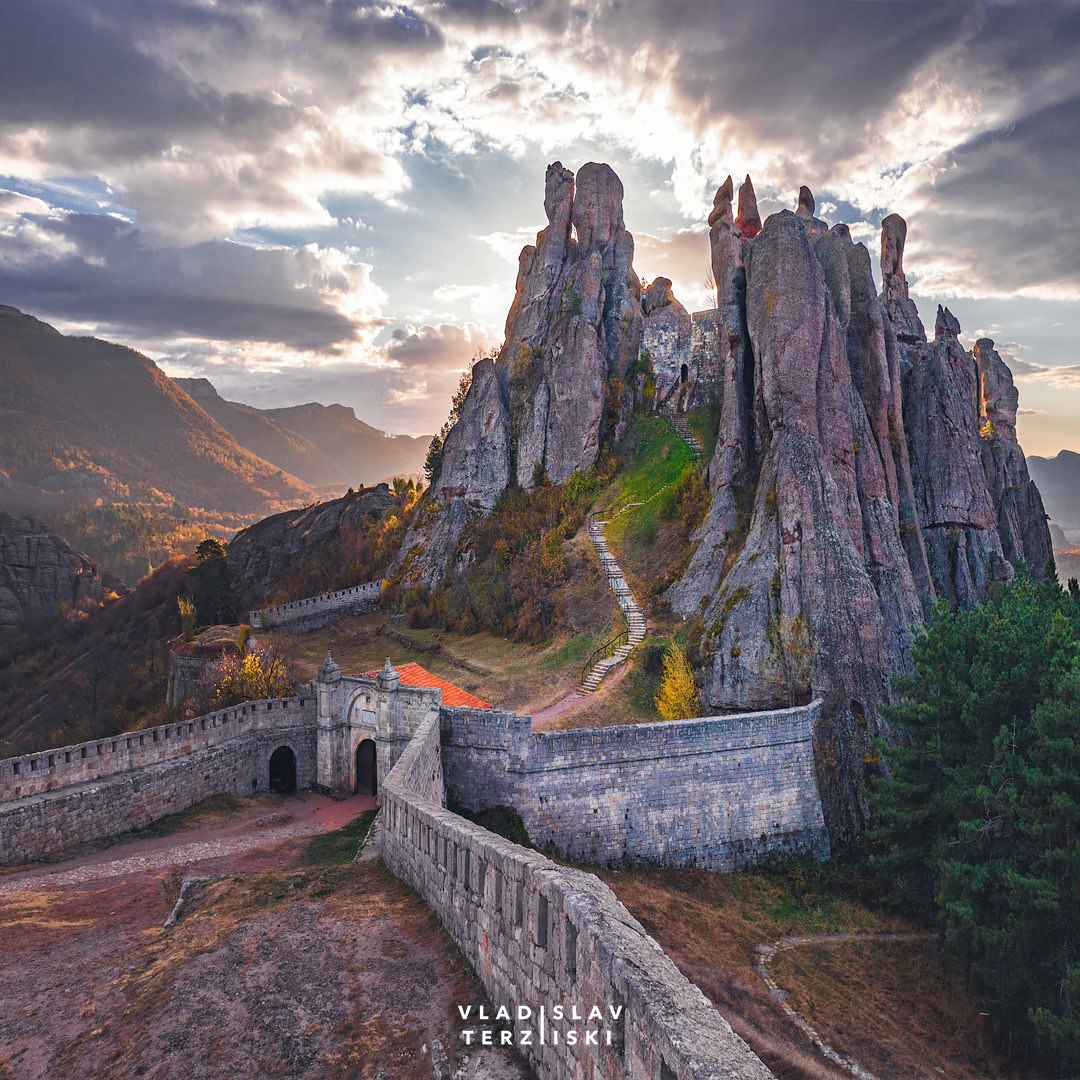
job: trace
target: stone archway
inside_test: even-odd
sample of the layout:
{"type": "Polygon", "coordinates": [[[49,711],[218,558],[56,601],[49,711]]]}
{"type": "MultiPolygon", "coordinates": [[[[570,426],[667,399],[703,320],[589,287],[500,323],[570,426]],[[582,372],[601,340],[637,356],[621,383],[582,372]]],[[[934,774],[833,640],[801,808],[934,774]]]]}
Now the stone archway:
{"type": "Polygon", "coordinates": [[[378,793],[377,754],[376,743],[371,739],[364,739],[359,744],[356,751],[356,793],[376,797],[378,793]]]}
{"type": "Polygon", "coordinates": [[[274,750],[269,760],[269,786],[271,791],[280,794],[293,794],[296,789],[296,756],[293,750],[288,746],[283,745],[274,750]]]}
{"type": "Polygon", "coordinates": [[[688,382],[689,372],[689,366],[684,362],[681,366],[680,375],[680,384],[684,385],[688,382]]]}

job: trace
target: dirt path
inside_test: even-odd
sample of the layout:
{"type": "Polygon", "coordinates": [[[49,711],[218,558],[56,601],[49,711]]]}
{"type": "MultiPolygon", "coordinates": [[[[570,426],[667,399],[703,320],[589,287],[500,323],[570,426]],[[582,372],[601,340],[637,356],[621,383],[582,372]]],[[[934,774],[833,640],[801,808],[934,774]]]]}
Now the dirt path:
{"type": "MultiPolygon", "coordinates": [[[[118,846],[4,876],[0,881],[0,897],[43,888],[79,885],[176,866],[198,864],[210,861],[226,863],[233,857],[302,837],[312,836],[339,828],[364,811],[376,807],[376,800],[363,796],[335,800],[312,794],[304,794],[285,801],[255,802],[250,809],[241,811],[228,823],[206,823],[181,832],[145,840],[133,840],[118,846]]],[[[220,872],[230,872],[229,868],[218,866],[220,872]]]]}
{"type": "MultiPolygon", "coordinates": [[[[627,663],[622,665],[600,685],[598,690],[589,695],[580,695],[577,685],[546,706],[531,713],[534,731],[558,729],[561,721],[590,709],[625,678],[629,672],[631,666],[627,663]]],[[[528,708],[520,710],[525,714],[529,714],[528,708]]]]}
{"type": "Polygon", "coordinates": [[[788,994],[775,981],[768,967],[779,952],[803,946],[838,944],[862,942],[904,943],[931,939],[934,935],[925,933],[912,934],[882,933],[865,934],[857,933],[813,934],[801,937],[789,936],[774,942],[761,944],[755,949],[758,959],[754,968],[762,977],[772,997],[796,1026],[809,1038],[814,1045],[828,1060],[844,1069],[858,1080],[879,1080],[876,1076],[853,1059],[840,1053],[824,1041],[813,1026],[787,1003],[788,994]]]}
{"type": "Polygon", "coordinates": [[[0,1080],[84,1080],[88,1078],[173,1080],[420,1080],[434,1074],[462,1080],[526,1080],[528,1073],[518,1058],[503,1052],[464,1054],[455,1006],[486,999],[465,961],[419,899],[376,861],[359,865],[310,848],[310,836],[338,829],[375,803],[361,796],[339,801],[306,794],[245,800],[240,807],[197,807],[188,827],[168,835],[138,839],[0,877],[0,1080]],[[183,878],[192,873],[207,880],[187,897],[181,918],[165,929],[183,878]],[[450,1071],[432,1069],[437,1056],[450,1071]]]}

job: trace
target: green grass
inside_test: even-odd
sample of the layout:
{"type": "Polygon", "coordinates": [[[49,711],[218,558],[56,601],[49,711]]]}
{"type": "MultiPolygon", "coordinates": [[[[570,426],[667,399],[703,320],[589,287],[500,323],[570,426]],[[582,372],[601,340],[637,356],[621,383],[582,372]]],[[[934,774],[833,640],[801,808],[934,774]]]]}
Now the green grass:
{"type": "Polygon", "coordinates": [[[560,669],[571,664],[582,664],[598,645],[597,635],[582,633],[570,638],[550,653],[542,662],[544,667],[550,669],[560,669]]]}
{"type": "Polygon", "coordinates": [[[300,860],[304,864],[311,866],[339,866],[351,863],[368,832],[376,813],[373,809],[363,812],[349,823],[335,831],[317,836],[310,840],[300,860]]]}

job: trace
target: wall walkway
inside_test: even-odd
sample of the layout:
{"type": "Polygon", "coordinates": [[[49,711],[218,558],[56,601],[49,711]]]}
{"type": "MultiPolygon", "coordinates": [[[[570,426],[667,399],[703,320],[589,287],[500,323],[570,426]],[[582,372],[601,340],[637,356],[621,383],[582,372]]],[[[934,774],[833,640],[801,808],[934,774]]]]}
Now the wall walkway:
{"type": "Polygon", "coordinates": [[[446,810],[439,726],[433,717],[423,723],[386,781],[381,836],[383,859],[392,870],[420,892],[474,968],[496,1007],[529,1006],[534,1018],[514,1022],[515,1040],[542,1080],[720,1080],[764,1080],[772,1075],[695,986],[689,982],[603,883],[593,875],[557,865],[540,854],[519,847],[446,810]],[[585,1031],[574,1046],[564,1037],[554,1041],[551,1014],[554,1005],[576,1005],[585,1013],[595,1005],[618,1012],[618,1019],[592,1025],[598,1045],[587,1045],[585,1031]],[[536,1011],[544,1007],[549,1023],[546,1041],[540,1042],[536,1011]],[[534,1033],[529,1045],[520,1045],[526,1028],[534,1033]]]}

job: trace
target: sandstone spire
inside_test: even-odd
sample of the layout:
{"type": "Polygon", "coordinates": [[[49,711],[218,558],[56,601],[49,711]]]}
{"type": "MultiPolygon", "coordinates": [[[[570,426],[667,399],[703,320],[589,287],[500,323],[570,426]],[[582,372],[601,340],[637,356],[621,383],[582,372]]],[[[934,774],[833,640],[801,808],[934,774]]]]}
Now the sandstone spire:
{"type": "Polygon", "coordinates": [[[710,227],[714,227],[722,222],[733,223],[732,213],[733,183],[730,174],[717,191],[714,200],[713,208],[708,217],[708,223],[710,227]]]}
{"type": "Polygon", "coordinates": [[[747,174],[744,181],[739,190],[738,201],[738,215],[735,221],[735,227],[740,236],[746,239],[752,239],[760,233],[762,225],[758,210],[756,197],[750,176],[747,174]]]}
{"type": "Polygon", "coordinates": [[[808,187],[804,185],[799,189],[798,204],[796,212],[800,217],[812,219],[814,216],[816,206],[814,196],[808,187]]]}

